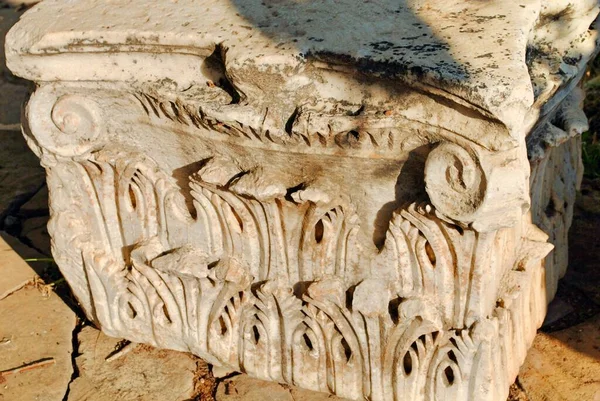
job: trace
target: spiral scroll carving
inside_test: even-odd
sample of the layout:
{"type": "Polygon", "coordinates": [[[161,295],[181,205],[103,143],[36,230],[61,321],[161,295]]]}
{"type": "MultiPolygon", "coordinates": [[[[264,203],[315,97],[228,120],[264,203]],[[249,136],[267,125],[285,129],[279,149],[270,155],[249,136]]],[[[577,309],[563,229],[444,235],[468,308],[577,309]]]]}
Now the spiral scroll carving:
{"type": "Polygon", "coordinates": [[[425,173],[426,190],[432,203],[438,211],[450,219],[466,223],[472,222],[483,201],[486,187],[485,176],[480,165],[479,160],[465,149],[453,143],[442,143],[431,152],[426,162],[425,173]]]}
{"type": "Polygon", "coordinates": [[[98,128],[97,113],[94,107],[82,97],[74,95],[67,95],[60,98],[55,104],[52,111],[52,119],[57,128],[65,134],[74,135],[87,139],[94,139],[98,134],[98,128]]]}
{"type": "Polygon", "coordinates": [[[98,147],[102,143],[101,138],[105,130],[102,116],[101,108],[94,99],[76,94],[61,94],[59,90],[49,86],[40,88],[31,98],[27,107],[30,116],[29,121],[30,128],[37,144],[51,153],[61,156],[70,157],[82,155],[98,147]]]}

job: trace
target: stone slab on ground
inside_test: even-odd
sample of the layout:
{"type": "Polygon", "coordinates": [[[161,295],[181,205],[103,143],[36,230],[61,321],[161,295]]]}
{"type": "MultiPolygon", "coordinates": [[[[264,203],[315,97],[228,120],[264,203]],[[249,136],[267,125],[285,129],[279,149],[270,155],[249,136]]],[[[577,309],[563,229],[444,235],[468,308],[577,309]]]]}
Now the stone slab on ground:
{"type": "MultiPolygon", "coordinates": [[[[23,259],[37,259],[41,258],[48,259],[47,256],[32,248],[25,244],[14,236],[7,233],[3,231],[0,231],[0,236],[8,245],[15,252],[23,259]]],[[[39,271],[37,265],[33,265],[32,267],[39,275],[39,271]]]]}
{"type": "Polygon", "coordinates": [[[69,386],[68,401],[178,401],[189,400],[194,396],[195,388],[194,383],[199,364],[206,366],[204,362],[190,354],[175,351],[161,350],[142,345],[133,346],[132,350],[115,360],[106,361],[107,357],[115,352],[117,346],[121,340],[109,337],[94,328],[88,326],[83,328],[77,335],[79,355],[75,360],[79,375],[69,386]]]}
{"type": "Polygon", "coordinates": [[[15,237],[3,231],[0,231],[0,236],[10,249],[11,248],[21,258],[23,263],[27,263],[36,274],[41,277],[44,276],[49,264],[49,258],[38,251],[28,246],[15,237]],[[24,260],[33,259],[29,263],[24,260]],[[38,261],[32,261],[34,260],[40,260],[38,261]]]}
{"type": "MultiPolygon", "coordinates": [[[[72,360],[72,334],[76,324],[76,316],[55,293],[51,292],[44,296],[36,287],[28,286],[0,301],[0,371],[5,371],[38,361],[50,358],[54,360],[53,364],[4,377],[4,382],[0,384],[0,401],[62,401],[73,373],[72,360]]],[[[0,260],[2,264],[6,263],[4,258],[0,260]]]]}
{"type": "Polygon", "coordinates": [[[11,247],[1,236],[0,239],[0,301],[23,287],[28,283],[32,281],[37,274],[33,270],[11,247]]]}
{"type": "Polygon", "coordinates": [[[267,381],[252,378],[244,374],[241,374],[222,380],[218,385],[216,392],[216,401],[321,401],[345,401],[345,399],[330,394],[311,391],[267,381]]]}
{"type": "Polygon", "coordinates": [[[600,314],[583,323],[564,330],[551,333],[539,333],[536,338],[519,375],[519,383],[530,401],[600,401],[600,314]]]}

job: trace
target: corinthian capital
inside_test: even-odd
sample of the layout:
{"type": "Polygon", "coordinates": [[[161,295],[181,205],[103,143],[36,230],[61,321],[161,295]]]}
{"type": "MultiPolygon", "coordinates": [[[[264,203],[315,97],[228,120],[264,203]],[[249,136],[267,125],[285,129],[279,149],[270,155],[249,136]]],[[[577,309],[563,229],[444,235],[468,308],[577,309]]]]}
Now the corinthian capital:
{"type": "Polygon", "coordinates": [[[54,257],[89,318],[109,334],[166,348],[190,351],[212,363],[263,378],[358,400],[384,401],[417,400],[503,401],[545,313],[548,291],[558,280],[557,270],[544,270],[544,259],[555,243],[564,257],[578,167],[577,135],[586,126],[573,91],[596,47],[595,31],[589,28],[599,9],[589,1],[413,1],[187,0],[150,2],[146,0],[45,0],[30,10],[7,36],[7,63],[14,73],[38,84],[26,108],[25,135],[47,169],[54,257]]]}

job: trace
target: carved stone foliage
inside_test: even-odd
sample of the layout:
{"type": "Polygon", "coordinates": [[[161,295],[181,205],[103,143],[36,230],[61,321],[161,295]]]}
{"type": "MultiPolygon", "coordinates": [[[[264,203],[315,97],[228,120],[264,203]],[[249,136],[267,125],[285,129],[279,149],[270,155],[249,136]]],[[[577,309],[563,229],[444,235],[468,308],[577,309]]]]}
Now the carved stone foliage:
{"type": "MultiPolygon", "coordinates": [[[[395,204],[384,225],[385,235],[378,246],[365,243],[365,211],[354,188],[347,197],[336,194],[333,185],[304,184],[290,186],[275,178],[266,165],[243,164],[234,157],[238,139],[253,140],[243,133],[235,137],[223,116],[213,121],[216,112],[198,108],[194,125],[185,105],[141,98],[144,113],[135,115],[153,137],[176,128],[202,137],[226,133],[227,152],[212,148],[213,155],[188,164],[194,168],[176,176],[170,158],[154,159],[159,153],[145,154],[128,145],[129,139],[145,134],[138,129],[115,136],[118,125],[105,118],[112,111],[131,110],[130,98],[120,100],[113,89],[109,96],[88,96],[47,85],[34,94],[28,108],[32,133],[28,138],[48,172],[54,257],[89,317],[108,334],[162,347],[192,352],[211,362],[272,381],[284,382],[353,399],[388,400],[505,400],[507,386],[514,378],[545,311],[541,262],[550,249],[545,236],[521,217],[527,205],[520,157],[515,149],[495,153],[467,141],[449,142],[440,137],[427,138],[433,142],[425,147],[421,176],[423,198],[395,204]]],[[[344,157],[365,157],[351,152],[362,147],[339,148],[344,157]]],[[[314,146],[300,140],[295,146],[303,152],[314,146]]],[[[405,184],[394,173],[385,183],[405,184]]],[[[257,137],[257,148],[274,146],[257,137]]]]}
{"type": "Polygon", "coordinates": [[[547,300],[566,264],[566,240],[579,161],[577,136],[585,125],[575,87],[598,44],[593,22],[598,16],[597,0],[519,2],[409,2],[400,6],[397,1],[280,2],[276,13],[263,1],[180,0],[172,2],[81,0],[46,0],[28,12],[7,36],[7,64],[15,74],[39,84],[25,109],[24,134],[47,171],[54,257],[90,319],[110,335],[194,353],[211,362],[260,377],[359,400],[388,401],[503,401],[544,315],[547,300]],[[548,239],[533,223],[548,233],[559,249],[550,257],[548,239]]]}
{"type": "MultiPolygon", "coordinates": [[[[108,145],[112,127],[99,124],[102,101],[60,93],[51,109],[46,98],[53,90],[42,89],[33,99],[28,110],[43,108],[52,111],[32,121],[35,135],[28,139],[48,170],[52,217],[49,225],[54,255],[90,319],[111,335],[168,348],[192,352],[214,364],[223,365],[265,379],[284,382],[353,399],[502,400],[527,350],[524,340],[532,338],[545,310],[545,300],[540,292],[542,276],[540,261],[550,250],[545,237],[528,223],[513,224],[521,212],[522,188],[496,185],[519,168],[518,157],[497,168],[496,156],[476,146],[441,142],[431,147],[425,162],[425,186],[431,200],[403,205],[392,212],[380,247],[365,247],[357,204],[311,185],[289,188],[263,178],[258,170],[248,175],[239,165],[219,154],[201,161],[184,183],[168,175],[149,155],[108,145]],[[495,366],[506,366],[506,375],[494,372],[495,366]],[[507,219],[498,223],[497,214],[504,213],[507,219]],[[54,146],[69,150],[55,153],[54,146]]],[[[146,102],[147,112],[154,107],[176,119],[178,109],[146,102]]]]}
{"type": "MultiPolygon", "coordinates": [[[[197,95],[198,92],[167,94],[148,84],[130,95],[155,125],[182,126],[187,130],[199,130],[212,139],[242,143],[249,147],[322,154],[345,154],[351,157],[397,159],[398,153],[429,142],[435,142],[454,139],[453,124],[467,124],[460,118],[454,117],[448,121],[450,129],[431,126],[426,120],[432,116],[422,115],[422,110],[411,114],[389,101],[379,107],[366,107],[360,104],[354,105],[341,102],[332,110],[304,104],[291,109],[288,114],[282,115],[268,107],[250,104],[227,103],[197,95]]],[[[415,103],[437,106],[431,111],[437,119],[444,119],[447,105],[411,93],[415,103]]],[[[482,118],[467,121],[483,131],[495,122],[482,118]]],[[[486,143],[482,138],[470,138],[470,141],[484,147],[495,147],[499,145],[486,143]]]]}
{"type": "Polygon", "coordinates": [[[575,88],[549,116],[537,126],[528,139],[527,145],[532,168],[530,181],[532,209],[532,220],[545,232],[549,233],[549,240],[556,248],[545,260],[546,278],[546,289],[550,300],[556,292],[559,279],[565,275],[568,264],[568,233],[572,222],[577,190],[580,186],[583,173],[583,165],[581,159],[581,140],[580,135],[588,129],[587,119],[582,110],[583,94],[581,89],[575,88]]]}
{"type": "MultiPolygon", "coordinates": [[[[148,156],[102,151],[83,161],[64,160],[48,166],[52,216],[50,224],[55,256],[91,318],[109,334],[163,347],[192,352],[215,364],[224,365],[270,380],[285,382],[354,399],[397,400],[410,396],[415,399],[498,400],[505,396],[506,382],[493,377],[494,358],[510,358],[515,337],[534,334],[536,324],[523,324],[501,344],[495,341],[503,326],[532,318],[517,299],[512,309],[493,308],[498,285],[494,277],[525,273],[524,282],[539,280],[539,261],[546,253],[544,239],[511,228],[482,234],[440,219],[429,204],[413,204],[394,213],[383,248],[374,255],[363,255],[353,235],[358,225],[349,208],[302,201],[302,194],[262,202],[201,179],[206,166],[190,178],[191,211],[179,187],[148,156]],[[515,249],[512,241],[535,244],[543,250],[515,249]],[[367,275],[359,276],[356,263],[367,263],[367,275]]],[[[545,305],[541,298],[531,307],[540,311],[545,305]]]]}
{"type": "Polygon", "coordinates": [[[302,202],[288,201],[282,198],[261,202],[218,189],[212,185],[192,180],[191,186],[198,219],[203,220],[210,254],[220,257],[226,255],[239,259],[256,279],[263,280],[278,275],[284,275],[289,282],[308,281],[328,275],[336,275],[341,277],[352,276],[357,263],[357,251],[361,248],[356,242],[356,217],[347,209],[341,206],[322,207],[310,202],[302,202]]]}
{"type": "Polygon", "coordinates": [[[300,107],[294,110],[287,118],[287,126],[283,131],[268,109],[256,110],[250,105],[225,105],[212,102],[201,103],[194,99],[184,99],[180,98],[166,99],[144,92],[140,92],[133,95],[148,115],[159,120],[168,121],[192,127],[207,129],[226,138],[234,138],[252,143],[256,146],[270,146],[279,145],[288,147],[313,148],[317,151],[337,150],[341,149],[350,150],[355,154],[375,152],[385,157],[390,157],[404,146],[406,132],[399,123],[399,117],[393,115],[392,111],[373,113],[367,113],[360,109],[350,112],[327,113],[300,107]]]}

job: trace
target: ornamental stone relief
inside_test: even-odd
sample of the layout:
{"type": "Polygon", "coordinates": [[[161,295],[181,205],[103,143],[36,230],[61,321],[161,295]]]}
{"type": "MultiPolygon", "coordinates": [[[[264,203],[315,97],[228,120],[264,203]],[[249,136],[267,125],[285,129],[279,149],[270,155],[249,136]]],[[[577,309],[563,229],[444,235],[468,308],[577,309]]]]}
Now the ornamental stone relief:
{"type": "MultiPolygon", "coordinates": [[[[49,168],[49,181],[53,187],[51,231],[56,259],[78,278],[88,278],[91,318],[109,334],[172,349],[190,351],[210,361],[269,380],[282,381],[319,391],[330,391],[344,397],[383,399],[390,395],[431,393],[433,397],[480,397],[470,388],[482,371],[492,371],[495,358],[514,359],[512,345],[525,335],[530,336],[543,318],[546,300],[538,293],[519,296],[504,288],[506,300],[495,301],[494,276],[502,275],[540,287],[543,276],[538,263],[550,248],[534,225],[525,225],[525,230],[506,229],[481,234],[440,220],[430,204],[412,204],[394,213],[383,248],[372,255],[361,254],[355,233],[358,229],[355,216],[345,217],[342,207],[323,207],[284,198],[262,203],[207,184],[193,175],[190,184],[194,210],[190,213],[178,188],[148,157],[97,152],[93,161],[61,163],[49,168]],[[503,344],[491,341],[503,325],[518,325],[519,330],[503,344]],[[370,271],[383,273],[379,278],[359,278],[360,260],[370,271]],[[510,243],[519,243],[522,249],[513,253],[510,243]],[[71,202],[86,206],[75,212],[71,202]]],[[[500,391],[509,383],[505,378],[499,384],[488,383],[485,392],[500,391]]]]}
{"type": "Polygon", "coordinates": [[[387,0],[375,7],[341,1],[340,19],[350,23],[360,14],[362,23],[339,26],[320,5],[289,1],[278,4],[278,16],[266,16],[267,3],[214,0],[182,0],[148,7],[143,1],[116,2],[47,0],[29,11],[7,37],[7,63],[16,74],[39,83],[25,107],[24,135],[46,169],[50,198],[53,255],[90,320],[107,334],[155,346],[193,352],[211,363],[258,377],[357,400],[505,400],[566,265],[566,239],[580,167],[578,137],[587,125],[580,108],[582,95],[576,86],[596,48],[595,30],[589,28],[599,11],[596,4],[473,4],[457,0],[450,5],[398,6],[387,0]],[[299,31],[281,31],[309,13],[316,16],[302,23],[315,32],[311,40],[299,31]],[[554,17],[562,19],[569,29],[554,25],[554,17]]]}

